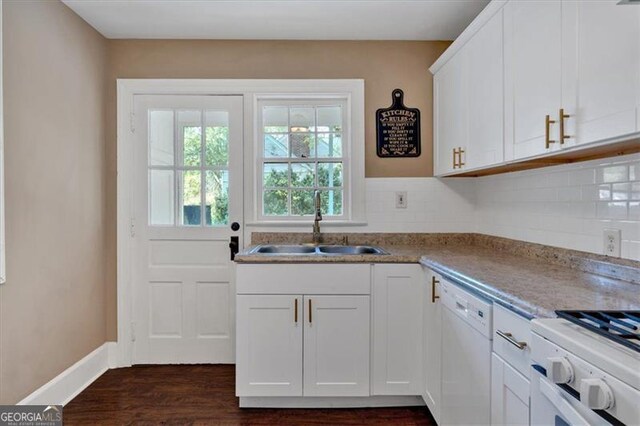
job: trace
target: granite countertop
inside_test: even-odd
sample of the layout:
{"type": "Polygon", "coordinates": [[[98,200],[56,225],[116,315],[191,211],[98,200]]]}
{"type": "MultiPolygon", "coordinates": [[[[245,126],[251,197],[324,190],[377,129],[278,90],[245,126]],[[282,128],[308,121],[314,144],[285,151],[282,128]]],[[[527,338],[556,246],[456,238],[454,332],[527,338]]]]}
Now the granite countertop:
{"type": "Polygon", "coordinates": [[[381,246],[389,255],[284,255],[268,256],[249,253],[249,249],[239,254],[235,260],[240,263],[419,263],[432,269],[445,277],[527,317],[555,317],[554,310],[640,310],[640,262],[606,258],[602,256],[505,239],[474,234],[447,235],[430,238],[393,238],[393,241],[405,244],[385,244],[384,238],[373,238],[372,245],[381,246]]]}

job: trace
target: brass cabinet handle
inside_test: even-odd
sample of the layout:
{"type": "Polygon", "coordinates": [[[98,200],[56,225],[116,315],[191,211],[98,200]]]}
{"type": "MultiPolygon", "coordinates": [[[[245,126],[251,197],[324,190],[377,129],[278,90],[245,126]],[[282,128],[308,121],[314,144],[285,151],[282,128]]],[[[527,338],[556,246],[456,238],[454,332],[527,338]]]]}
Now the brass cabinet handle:
{"type": "Polygon", "coordinates": [[[462,147],[459,147],[458,150],[458,154],[459,158],[458,165],[459,168],[463,168],[461,167],[465,165],[465,164],[462,160],[462,155],[463,153],[464,155],[465,151],[462,147]]]}
{"type": "Polygon", "coordinates": [[[559,124],[560,136],[559,143],[564,145],[565,139],[571,138],[571,136],[565,134],[565,119],[569,118],[570,116],[571,115],[565,113],[565,110],[561,108],[559,111],[559,124]]]}
{"type": "Polygon", "coordinates": [[[520,350],[524,350],[527,346],[527,342],[520,342],[514,339],[512,333],[504,332],[500,330],[496,330],[496,334],[506,340],[511,344],[516,347],[520,350]]]}
{"type": "Polygon", "coordinates": [[[545,147],[547,150],[550,146],[550,144],[557,142],[555,141],[550,139],[550,125],[556,123],[556,121],[550,119],[550,115],[546,115],[545,118],[545,147]]]}
{"type": "Polygon", "coordinates": [[[436,287],[437,286],[435,285],[440,283],[439,279],[438,281],[435,276],[432,276],[432,285],[431,302],[434,303],[435,303],[436,299],[437,299],[441,298],[435,294],[436,287]]]}
{"type": "Polygon", "coordinates": [[[453,148],[453,169],[456,169],[457,167],[456,157],[457,153],[457,149],[455,148],[453,148]]]}
{"type": "Polygon", "coordinates": [[[312,299],[309,299],[308,306],[309,304],[309,322],[311,325],[312,321],[312,299]]]}
{"type": "Polygon", "coordinates": [[[298,321],[298,298],[295,299],[294,310],[294,321],[297,325],[298,321]]]}

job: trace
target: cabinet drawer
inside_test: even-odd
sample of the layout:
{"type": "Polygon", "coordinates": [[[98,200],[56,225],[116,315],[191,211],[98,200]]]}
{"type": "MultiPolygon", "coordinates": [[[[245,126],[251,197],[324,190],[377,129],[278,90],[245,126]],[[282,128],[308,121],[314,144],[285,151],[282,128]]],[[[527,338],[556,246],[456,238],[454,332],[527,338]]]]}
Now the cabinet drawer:
{"type": "Polygon", "coordinates": [[[317,295],[330,294],[339,294],[368,295],[371,291],[371,266],[367,264],[340,264],[338,265],[326,263],[322,264],[238,264],[236,271],[236,294],[313,294],[317,295]]]}
{"type": "Polygon", "coordinates": [[[494,304],[493,317],[493,352],[499,355],[508,363],[527,378],[529,378],[531,346],[531,334],[530,321],[497,304],[494,304]],[[519,343],[521,347],[515,346],[519,343]]]}

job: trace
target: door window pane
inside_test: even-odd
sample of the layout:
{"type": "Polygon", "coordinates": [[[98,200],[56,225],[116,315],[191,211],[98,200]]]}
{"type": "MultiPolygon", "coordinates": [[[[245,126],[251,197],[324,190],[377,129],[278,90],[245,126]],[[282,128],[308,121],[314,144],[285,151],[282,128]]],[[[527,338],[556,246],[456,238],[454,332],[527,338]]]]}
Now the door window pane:
{"type": "Polygon", "coordinates": [[[228,165],[229,134],[228,111],[207,111],[205,114],[205,155],[207,165],[220,166],[224,166],[228,165]]]}
{"type": "Polygon", "coordinates": [[[174,115],[173,111],[158,110],[149,112],[149,165],[172,166],[174,163],[174,115]]]}
{"type": "Polygon", "coordinates": [[[151,225],[174,225],[175,198],[174,191],[174,170],[149,170],[149,219],[151,225]]]}
{"type": "Polygon", "coordinates": [[[338,187],[342,186],[342,174],[343,170],[342,163],[334,162],[331,163],[328,162],[324,163],[318,163],[318,187],[338,187]]]}
{"type": "Polygon", "coordinates": [[[183,160],[183,165],[188,166],[199,166],[201,162],[202,148],[202,115],[201,111],[178,111],[177,117],[179,133],[182,140],[183,160]]]}
{"type": "Polygon", "coordinates": [[[263,214],[269,216],[288,216],[288,191],[284,189],[279,189],[277,190],[265,190],[263,200],[263,214]]]}
{"type": "Polygon", "coordinates": [[[228,224],[229,206],[228,189],[229,191],[229,173],[226,171],[206,171],[206,202],[205,207],[206,221],[206,225],[221,226],[228,224]]]}
{"type": "Polygon", "coordinates": [[[292,215],[310,215],[314,214],[314,202],[313,198],[314,194],[314,190],[292,190],[291,195],[291,211],[292,215]]]}
{"type": "Polygon", "coordinates": [[[183,225],[201,225],[201,172],[197,170],[182,171],[182,185],[183,189],[182,204],[183,217],[182,222],[183,225]]]}
{"type": "Polygon", "coordinates": [[[315,184],[315,163],[295,163],[291,165],[291,187],[313,187],[315,184]]]}

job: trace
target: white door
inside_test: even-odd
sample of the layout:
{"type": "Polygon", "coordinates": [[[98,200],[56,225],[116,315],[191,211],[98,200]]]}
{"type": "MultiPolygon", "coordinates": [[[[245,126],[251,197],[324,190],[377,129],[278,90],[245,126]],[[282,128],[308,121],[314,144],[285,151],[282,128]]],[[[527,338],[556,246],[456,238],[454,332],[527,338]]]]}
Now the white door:
{"type": "Polygon", "coordinates": [[[440,423],[441,403],[441,393],[442,377],[441,366],[442,340],[441,335],[442,319],[442,312],[440,298],[440,277],[429,269],[425,269],[424,276],[426,280],[426,288],[424,300],[424,327],[423,331],[424,373],[425,380],[423,394],[423,398],[425,402],[436,422],[440,423]]]}
{"type": "Polygon", "coordinates": [[[468,139],[468,91],[466,86],[468,82],[467,75],[467,63],[466,50],[462,49],[445,64],[434,77],[434,117],[435,125],[434,140],[435,175],[441,175],[458,170],[453,165],[458,163],[458,159],[454,156],[454,149],[465,147],[468,139]]]}
{"type": "Polygon", "coordinates": [[[529,425],[530,385],[529,381],[501,358],[495,354],[492,354],[491,373],[491,425],[503,425],[508,426],[529,425]]]}
{"type": "Polygon", "coordinates": [[[373,366],[372,371],[373,383],[372,390],[374,395],[420,395],[422,362],[422,346],[416,343],[421,342],[423,325],[422,316],[423,291],[422,270],[421,266],[416,264],[375,264],[374,268],[373,283],[373,366]]]}
{"type": "Polygon", "coordinates": [[[302,396],[303,327],[302,323],[304,316],[302,295],[237,295],[238,318],[237,329],[237,341],[238,355],[236,375],[236,396],[302,396]]]}
{"type": "Polygon", "coordinates": [[[640,129],[636,119],[640,116],[640,34],[640,7],[619,6],[617,0],[583,1],[566,1],[562,2],[563,78],[563,107],[569,116],[565,120],[568,138],[563,146],[571,146],[634,133],[640,129]]]}
{"type": "Polygon", "coordinates": [[[504,102],[503,43],[503,11],[500,10],[479,30],[463,49],[467,51],[468,63],[467,77],[468,81],[468,143],[465,143],[467,153],[465,168],[473,169],[499,163],[504,160],[504,102]]]}
{"type": "MultiPolygon", "coordinates": [[[[505,148],[507,160],[526,158],[559,149],[557,142],[546,148],[545,137],[546,132],[545,116],[549,115],[551,119],[557,121],[557,114],[561,105],[561,0],[533,0],[531,1],[511,1],[504,6],[505,103],[505,148]]],[[[558,141],[558,122],[550,124],[549,139],[558,141]]]]}
{"type": "Polygon", "coordinates": [[[370,318],[370,296],[305,296],[304,365],[304,396],[369,396],[370,318]]]}
{"type": "Polygon", "coordinates": [[[237,235],[242,243],[242,96],[192,96],[146,95],[134,97],[135,139],[132,229],[135,256],[133,276],[133,363],[233,363],[235,350],[234,321],[235,287],[229,245],[230,238],[237,235]]]}

